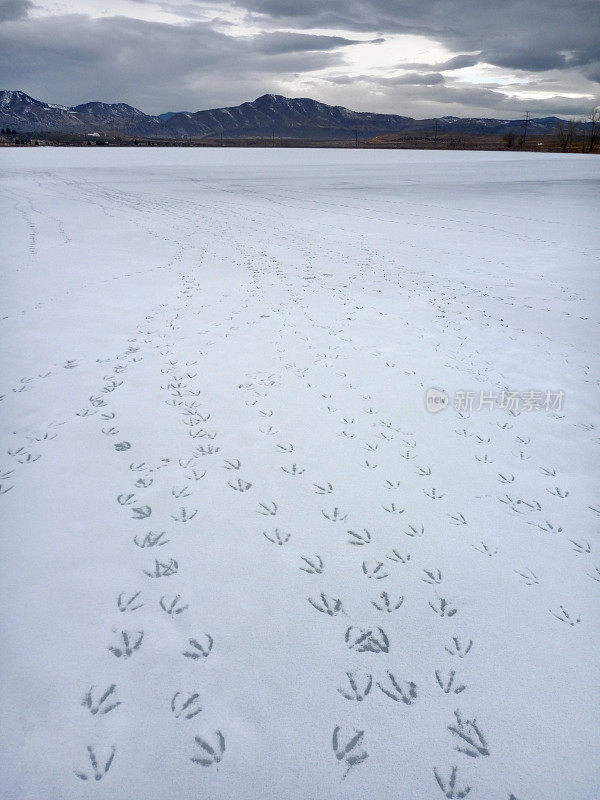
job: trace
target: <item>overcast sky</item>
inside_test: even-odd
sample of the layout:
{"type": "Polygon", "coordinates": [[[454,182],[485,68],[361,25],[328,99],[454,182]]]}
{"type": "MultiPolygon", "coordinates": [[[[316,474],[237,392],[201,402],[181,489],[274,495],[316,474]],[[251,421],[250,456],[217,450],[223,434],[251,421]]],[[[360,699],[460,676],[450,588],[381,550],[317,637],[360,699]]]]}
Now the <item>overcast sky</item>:
{"type": "Polygon", "coordinates": [[[268,92],[310,98],[359,110],[397,113],[421,118],[446,115],[518,118],[528,109],[534,115],[581,116],[600,104],[600,0],[303,0],[235,0],[220,2],[189,0],[0,0],[0,88],[20,89],[40,100],[70,105],[92,100],[129,103],[148,113],[199,109],[238,104],[268,92]]]}

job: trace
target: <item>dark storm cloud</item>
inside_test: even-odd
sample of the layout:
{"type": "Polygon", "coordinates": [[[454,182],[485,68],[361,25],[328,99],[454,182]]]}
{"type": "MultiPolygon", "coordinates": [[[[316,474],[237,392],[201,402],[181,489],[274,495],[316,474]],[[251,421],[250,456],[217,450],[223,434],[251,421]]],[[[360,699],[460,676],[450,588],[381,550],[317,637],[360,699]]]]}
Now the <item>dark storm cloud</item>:
{"type": "Polygon", "coordinates": [[[382,0],[261,0],[236,0],[238,5],[262,18],[305,28],[331,28],[367,32],[420,34],[440,42],[455,51],[482,51],[481,60],[501,66],[534,71],[565,67],[569,60],[581,65],[599,60],[600,40],[600,3],[595,0],[497,0],[382,0]]]}
{"type": "Polygon", "coordinates": [[[475,66],[480,60],[479,56],[465,55],[458,55],[444,62],[438,63],[433,65],[433,69],[436,69],[440,71],[447,71],[460,69],[468,67],[475,66]]]}
{"type": "Polygon", "coordinates": [[[400,109],[396,112],[401,114],[408,104],[413,110],[413,115],[419,117],[430,117],[447,115],[466,116],[483,116],[508,119],[521,117],[528,110],[533,117],[557,115],[586,115],[590,109],[589,99],[565,97],[559,94],[549,99],[535,100],[519,98],[487,86],[458,83],[448,84],[440,74],[442,80],[427,82],[413,80],[414,75],[382,77],[365,74],[354,78],[342,75],[332,77],[327,81],[338,87],[359,86],[362,92],[375,91],[379,94],[383,93],[386,99],[386,106],[389,110],[400,109]],[[438,108],[443,112],[431,110],[438,108]]]}
{"type": "Polygon", "coordinates": [[[423,74],[415,72],[410,72],[399,76],[386,78],[382,79],[385,84],[422,86],[430,86],[444,83],[444,76],[439,73],[427,73],[423,74]]]}
{"type": "Polygon", "coordinates": [[[438,71],[451,71],[473,66],[480,63],[481,59],[480,55],[471,55],[466,54],[462,55],[458,55],[446,61],[430,64],[421,62],[409,63],[403,63],[397,66],[405,69],[418,70],[428,69],[438,71]]]}
{"type": "Polygon", "coordinates": [[[236,104],[267,92],[312,95],[317,99],[358,109],[428,116],[450,113],[474,116],[520,113],[521,108],[538,112],[579,114],[600,102],[591,98],[590,81],[600,82],[599,0],[436,0],[231,0],[220,5],[220,0],[135,0],[148,16],[160,10],[177,16],[179,21],[170,24],[116,16],[90,17],[84,14],[49,15],[27,15],[34,5],[30,0],[0,0],[0,71],[3,88],[21,89],[40,99],[70,105],[89,100],[126,101],[149,113],[185,108],[189,110],[236,104]],[[364,42],[377,43],[399,33],[419,34],[459,55],[440,62],[399,63],[396,70],[362,67],[368,74],[356,79],[349,68],[346,54],[364,42]],[[485,63],[509,71],[522,70],[521,86],[537,89],[536,76],[552,75],[554,99],[524,101],[508,95],[520,86],[469,84],[452,76],[455,71],[485,63]],[[571,92],[589,95],[580,99],[563,96],[571,92]],[[234,2],[239,16],[228,15],[234,2]]]}
{"type": "Polygon", "coordinates": [[[0,0],[0,22],[18,20],[27,17],[28,11],[35,5],[29,0],[0,0]]]}
{"type": "Polygon", "coordinates": [[[275,54],[316,51],[328,51],[351,45],[362,44],[362,40],[351,40],[343,37],[274,31],[262,33],[253,38],[253,44],[259,52],[266,54],[275,54]]]}
{"type": "Polygon", "coordinates": [[[187,108],[192,101],[192,110],[241,102],[263,93],[265,87],[284,76],[305,73],[342,63],[337,49],[355,43],[345,38],[274,32],[245,37],[233,37],[216,31],[207,23],[172,25],[120,17],[93,19],[83,15],[69,15],[61,17],[40,17],[33,20],[9,23],[0,27],[0,72],[6,87],[23,89],[39,99],[71,105],[91,99],[130,102],[151,113],[170,108],[187,108]]]}
{"type": "Polygon", "coordinates": [[[600,83],[600,62],[592,65],[583,72],[589,80],[600,83]]]}

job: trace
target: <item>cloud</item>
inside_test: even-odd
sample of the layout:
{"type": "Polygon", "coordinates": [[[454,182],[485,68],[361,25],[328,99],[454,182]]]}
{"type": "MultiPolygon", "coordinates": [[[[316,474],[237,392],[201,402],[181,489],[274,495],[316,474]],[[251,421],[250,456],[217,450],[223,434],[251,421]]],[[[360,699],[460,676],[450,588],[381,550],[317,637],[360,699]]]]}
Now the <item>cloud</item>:
{"type": "MultiPolygon", "coordinates": [[[[600,8],[599,0],[573,0],[567,5],[554,0],[493,0],[493,4],[476,0],[311,0],[230,0],[217,4],[212,0],[137,0],[141,19],[123,16],[47,13],[28,16],[31,0],[0,0],[0,70],[4,87],[24,90],[38,99],[72,105],[90,100],[125,101],[149,113],[234,105],[268,92],[307,97],[355,109],[431,117],[452,114],[470,116],[519,116],[524,109],[536,113],[581,113],[599,103],[600,57],[596,23],[600,8]],[[419,50],[439,52],[439,43],[452,57],[440,60],[398,63],[394,51],[397,33],[420,34],[419,50]],[[543,100],[521,98],[528,90],[554,94],[543,100]],[[473,73],[459,73],[468,66],[474,68],[479,82],[468,83],[473,73]],[[382,43],[381,59],[368,47],[382,43]],[[545,88],[540,80],[552,80],[545,88]]],[[[90,7],[91,0],[61,0],[71,8],[90,7]]],[[[120,5],[130,14],[135,7],[130,2],[120,5]]]]}
{"type": "Polygon", "coordinates": [[[188,108],[192,110],[242,102],[262,94],[267,86],[277,88],[281,80],[343,63],[337,49],[356,43],[345,38],[281,33],[262,33],[255,36],[234,37],[213,30],[209,24],[197,22],[186,25],[171,25],[120,17],[91,19],[84,15],[73,14],[60,17],[41,17],[0,27],[0,73],[7,88],[20,88],[39,99],[71,105],[93,99],[130,102],[148,113],[158,113],[166,109],[188,108]]]}
{"type": "Polygon", "coordinates": [[[589,80],[600,83],[600,62],[597,62],[588,66],[584,71],[584,73],[589,80]]]}
{"type": "Polygon", "coordinates": [[[463,68],[475,66],[481,60],[479,55],[474,56],[472,55],[465,54],[463,55],[458,55],[446,61],[434,65],[433,68],[440,71],[448,71],[461,69],[463,68]]]}
{"type": "Polygon", "coordinates": [[[272,32],[264,32],[253,37],[253,44],[259,52],[270,55],[275,54],[316,51],[329,51],[352,45],[362,44],[364,40],[353,40],[338,36],[315,35],[289,32],[276,31],[272,32]]]}
{"type": "Polygon", "coordinates": [[[360,79],[364,87],[370,86],[379,93],[383,90],[387,101],[386,108],[398,107],[403,109],[400,113],[407,113],[405,109],[409,108],[411,117],[432,117],[452,115],[474,117],[491,117],[505,119],[521,119],[527,110],[533,118],[558,115],[573,116],[586,115],[595,103],[588,98],[575,98],[558,94],[546,99],[523,98],[495,89],[475,84],[458,84],[450,85],[446,83],[418,84],[401,83],[393,79],[378,80],[374,85],[372,76],[364,75],[360,79]]]}
{"type": "Polygon", "coordinates": [[[405,74],[393,77],[383,78],[379,81],[385,85],[400,85],[429,86],[439,84],[443,84],[445,80],[443,75],[434,72],[422,74],[417,72],[409,72],[405,74]]]}
{"type": "Polygon", "coordinates": [[[432,64],[422,63],[402,63],[397,66],[400,68],[418,70],[429,70],[442,72],[456,70],[474,66],[481,61],[480,54],[476,55],[462,54],[464,55],[458,55],[448,60],[432,64]]]}
{"type": "MultiPolygon", "coordinates": [[[[319,0],[234,0],[239,7],[256,15],[257,20],[266,19],[306,28],[332,28],[351,31],[418,34],[443,44],[452,51],[482,51],[481,60],[498,66],[535,71],[567,66],[568,58],[581,65],[597,60],[600,48],[600,4],[595,0],[503,0],[488,2],[477,0],[319,0]]],[[[445,69],[455,69],[460,67],[449,66],[445,69]]]]}
{"type": "Polygon", "coordinates": [[[34,3],[29,0],[0,0],[0,22],[19,20],[26,18],[30,9],[34,7],[34,3]]]}

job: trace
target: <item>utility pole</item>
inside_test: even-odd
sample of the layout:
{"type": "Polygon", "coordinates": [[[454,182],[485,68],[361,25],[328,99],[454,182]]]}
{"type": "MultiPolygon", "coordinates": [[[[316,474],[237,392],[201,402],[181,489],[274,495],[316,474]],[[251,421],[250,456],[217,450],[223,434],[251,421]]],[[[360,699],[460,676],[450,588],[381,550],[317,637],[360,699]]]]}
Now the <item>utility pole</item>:
{"type": "Polygon", "coordinates": [[[437,144],[438,128],[438,120],[436,117],[435,122],[435,133],[434,144],[437,144]]]}
{"type": "Polygon", "coordinates": [[[355,129],[355,147],[359,148],[358,147],[358,131],[359,130],[355,129]]]}
{"type": "Polygon", "coordinates": [[[276,146],[275,145],[275,134],[273,129],[272,134],[272,147],[276,146]]]}
{"type": "Polygon", "coordinates": [[[220,136],[220,145],[222,148],[223,144],[223,134],[221,131],[220,136]]]}
{"type": "Polygon", "coordinates": [[[521,143],[521,149],[523,149],[525,145],[526,142],[527,130],[529,120],[529,116],[530,112],[527,111],[525,116],[524,123],[524,130],[521,143]]]}

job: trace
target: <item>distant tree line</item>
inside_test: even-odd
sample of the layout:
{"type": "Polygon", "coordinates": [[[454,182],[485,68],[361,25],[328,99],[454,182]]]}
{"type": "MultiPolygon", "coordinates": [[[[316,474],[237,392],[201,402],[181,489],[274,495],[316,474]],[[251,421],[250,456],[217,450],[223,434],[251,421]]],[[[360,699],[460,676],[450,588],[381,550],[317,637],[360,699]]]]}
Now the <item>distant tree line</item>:
{"type": "MultiPolygon", "coordinates": [[[[586,153],[592,153],[598,151],[600,144],[600,106],[590,112],[585,119],[567,121],[559,119],[554,128],[554,140],[557,147],[564,152],[572,151],[586,153]]],[[[526,143],[526,129],[519,131],[510,130],[503,134],[503,141],[507,149],[511,149],[517,147],[522,149],[526,143]]]]}
{"type": "Polygon", "coordinates": [[[596,108],[589,114],[585,120],[573,121],[558,121],[555,127],[555,135],[558,145],[564,153],[573,150],[573,149],[591,153],[595,151],[600,141],[600,108],[596,108]]]}

